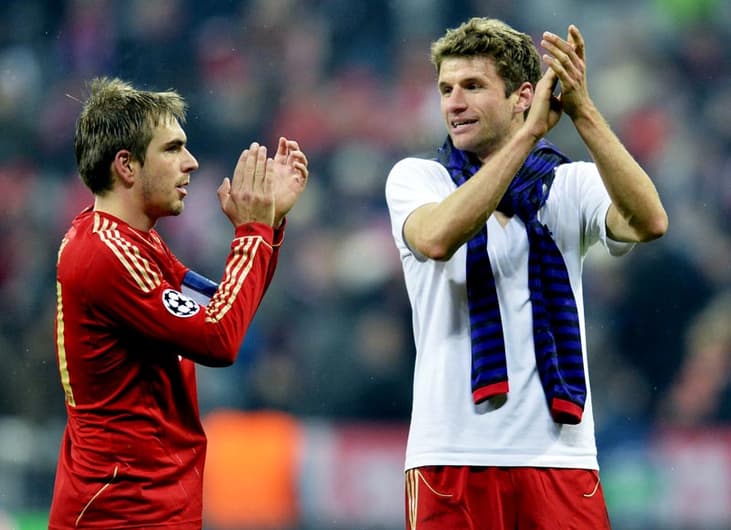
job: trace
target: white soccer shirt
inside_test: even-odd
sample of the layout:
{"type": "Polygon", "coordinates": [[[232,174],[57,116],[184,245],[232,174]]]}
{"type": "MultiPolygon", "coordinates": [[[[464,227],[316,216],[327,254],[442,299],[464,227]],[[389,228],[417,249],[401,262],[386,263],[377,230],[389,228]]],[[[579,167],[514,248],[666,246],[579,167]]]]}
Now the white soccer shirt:
{"type": "MultiPolygon", "coordinates": [[[[406,453],[405,469],[429,465],[517,466],[598,469],[591,398],[587,371],[587,398],[582,422],[577,425],[557,425],[551,418],[536,367],[528,284],[528,239],[522,220],[515,216],[503,227],[493,215],[487,220],[488,252],[496,284],[505,339],[509,384],[507,398],[501,403],[491,400],[476,406],[472,400],[470,381],[471,362],[470,329],[466,289],[466,245],[461,246],[449,261],[441,262],[420,257],[408,247],[403,238],[403,225],[409,214],[422,205],[441,201],[457,188],[446,169],[434,160],[407,158],[396,163],[388,176],[386,194],[395,242],[401,257],[407,290],[411,305],[416,352],[412,414],[406,453]]],[[[585,369],[587,365],[581,272],[583,259],[590,246],[599,241],[615,256],[628,252],[633,245],[609,240],[606,234],[605,216],[611,202],[594,163],[575,162],[559,166],[547,201],[538,214],[540,221],[548,226],[565,260],[579,313],[585,369]]]]}

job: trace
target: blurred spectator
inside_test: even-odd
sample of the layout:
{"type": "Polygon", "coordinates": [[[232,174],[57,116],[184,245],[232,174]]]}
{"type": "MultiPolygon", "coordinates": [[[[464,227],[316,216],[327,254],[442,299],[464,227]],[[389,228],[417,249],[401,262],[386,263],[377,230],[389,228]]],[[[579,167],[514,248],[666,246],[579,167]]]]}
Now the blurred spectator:
{"type": "Polygon", "coordinates": [[[616,343],[625,363],[637,369],[644,379],[652,384],[652,389],[645,413],[651,413],[677,371],[685,355],[683,340],[685,329],[698,311],[704,306],[712,293],[712,286],[701,270],[683,254],[660,243],[655,249],[635,249],[627,258],[630,267],[623,272],[626,289],[615,307],[615,323],[616,343]]]}
{"type": "Polygon", "coordinates": [[[679,370],[662,402],[661,413],[661,421],[663,425],[687,427],[716,425],[720,423],[727,424],[731,422],[731,291],[726,291],[716,295],[712,300],[693,320],[686,332],[683,343],[685,354],[679,370]]]}

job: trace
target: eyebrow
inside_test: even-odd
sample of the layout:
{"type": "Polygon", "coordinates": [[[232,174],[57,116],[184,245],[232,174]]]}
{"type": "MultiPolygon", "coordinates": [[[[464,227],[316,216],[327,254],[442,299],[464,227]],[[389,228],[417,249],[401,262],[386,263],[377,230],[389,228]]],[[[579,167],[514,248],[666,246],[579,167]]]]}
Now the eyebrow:
{"type": "Polygon", "coordinates": [[[484,85],[488,83],[488,80],[482,77],[478,76],[468,76],[470,77],[460,78],[454,82],[442,81],[438,83],[438,88],[442,88],[447,87],[458,85],[463,85],[473,83],[478,83],[484,85]]]}
{"type": "Polygon", "coordinates": [[[163,149],[166,149],[172,147],[181,147],[185,145],[186,143],[183,139],[177,138],[175,138],[163,144],[163,149]]]}

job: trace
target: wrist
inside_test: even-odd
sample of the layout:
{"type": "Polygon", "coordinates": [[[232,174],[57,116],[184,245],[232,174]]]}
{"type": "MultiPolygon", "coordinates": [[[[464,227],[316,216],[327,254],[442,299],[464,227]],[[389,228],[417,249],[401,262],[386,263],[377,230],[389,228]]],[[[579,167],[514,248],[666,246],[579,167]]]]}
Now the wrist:
{"type": "Polygon", "coordinates": [[[545,133],[543,134],[537,132],[529,127],[525,126],[516,132],[516,133],[510,140],[508,149],[513,152],[525,153],[527,155],[543,137],[545,133]]]}
{"type": "Polygon", "coordinates": [[[602,123],[604,120],[597,108],[590,102],[589,102],[576,108],[570,115],[571,120],[577,125],[580,124],[589,125],[602,123]]]}
{"type": "Polygon", "coordinates": [[[282,242],[283,242],[286,222],[286,217],[281,219],[280,225],[274,225],[273,236],[273,241],[272,246],[276,248],[277,247],[281,246],[282,242]]]}

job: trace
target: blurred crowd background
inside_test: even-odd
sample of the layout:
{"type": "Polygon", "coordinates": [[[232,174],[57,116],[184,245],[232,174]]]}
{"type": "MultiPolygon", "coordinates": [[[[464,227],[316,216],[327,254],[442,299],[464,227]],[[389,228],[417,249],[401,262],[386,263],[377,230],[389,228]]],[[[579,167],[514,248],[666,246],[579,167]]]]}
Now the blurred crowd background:
{"type": "MultiPolygon", "coordinates": [[[[199,371],[200,406],[208,419],[239,412],[242,418],[269,411],[293,423],[298,439],[293,513],[278,526],[290,528],[400,528],[403,436],[409,418],[414,351],[409,309],[384,198],[385,177],[394,161],[435,148],[444,138],[428,45],[445,30],[474,15],[498,17],[539,39],[544,29],[564,34],[569,23],[577,24],[586,38],[590,94],[627,147],[652,175],[670,216],[670,229],[664,238],[616,260],[592,250],[586,262],[585,291],[593,394],[603,479],[616,528],[731,528],[731,444],[726,428],[731,420],[731,4],[728,0],[134,0],[4,0],[0,4],[0,429],[0,511],[7,515],[0,528],[43,527],[65,411],[54,355],[55,263],[59,242],[73,216],[93,200],[77,176],[72,144],[75,121],[88,79],[99,75],[118,76],[146,89],[177,89],[191,104],[185,131],[201,169],[193,175],[184,213],[157,226],[175,253],[192,268],[216,280],[221,274],[232,231],[219,209],[214,189],[232,170],[239,152],[254,139],[273,147],[280,134],[298,140],[310,159],[311,184],[290,218],[277,274],[234,367],[199,371]],[[368,507],[368,515],[348,521],[314,498],[325,489],[322,466],[340,466],[324,448],[344,433],[351,441],[350,461],[385,437],[391,440],[386,461],[394,495],[368,507]]],[[[589,157],[567,117],[549,136],[575,160],[589,157]]],[[[256,439],[256,430],[248,429],[242,439],[256,439]]]]}

